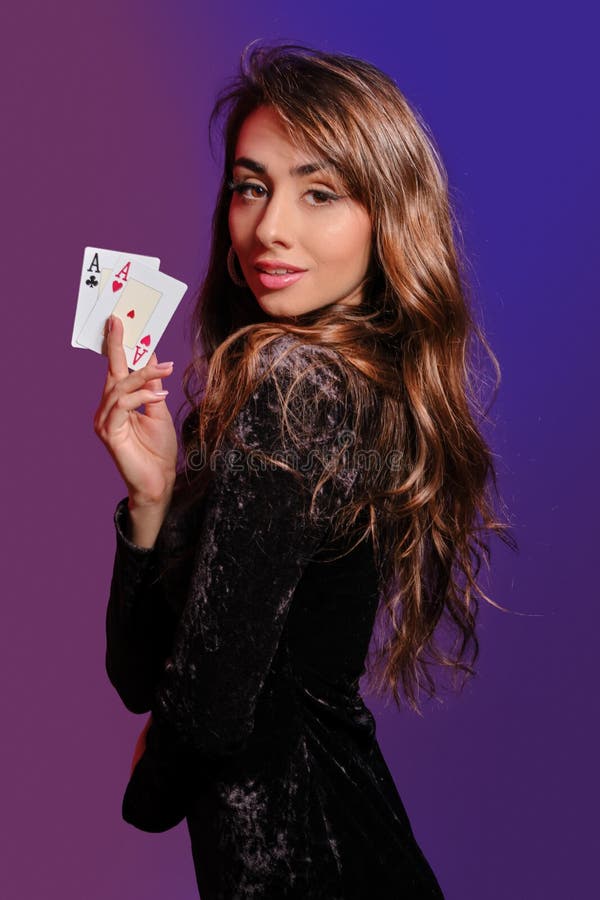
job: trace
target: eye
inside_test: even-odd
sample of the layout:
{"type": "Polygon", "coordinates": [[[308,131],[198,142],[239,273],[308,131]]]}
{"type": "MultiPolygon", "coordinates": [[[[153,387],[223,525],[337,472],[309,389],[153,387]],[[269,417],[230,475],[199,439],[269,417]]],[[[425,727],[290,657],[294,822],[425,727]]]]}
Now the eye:
{"type": "Polygon", "coordinates": [[[265,188],[260,185],[250,182],[241,182],[229,181],[228,186],[231,191],[240,195],[245,200],[252,202],[255,200],[260,199],[267,193],[265,188]],[[258,196],[249,196],[247,191],[254,191],[263,192],[258,196]]]}
{"type": "Polygon", "coordinates": [[[328,205],[341,198],[338,195],[325,191],[313,189],[307,192],[307,194],[312,194],[317,202],[312,202],[308,205],[317,206],[321,206],[328,205]]]}
{"type": "MultiPolygon", "coordinates": [[[[244,200],[252,203],[265,197],[268,193],[267,189],[261,185],[248,181],[237,182],[233,180],[230,180],[226,183],[231,191],[238,194],[244,200]],[[250,194],[253,190],[254,195],[250,194]]],[[[314,189],[306,191],[305,196],[312,195],[313,201],[307,201],[309,205],[314,207],[331,205],[334,202],[340,199],[340,195],[335,194],[329,191],[314,189]]]]}

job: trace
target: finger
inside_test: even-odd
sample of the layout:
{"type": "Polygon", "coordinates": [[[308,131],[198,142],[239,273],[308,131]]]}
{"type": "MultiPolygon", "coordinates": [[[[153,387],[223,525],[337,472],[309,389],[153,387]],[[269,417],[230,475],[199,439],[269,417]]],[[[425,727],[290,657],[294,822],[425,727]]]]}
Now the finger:
{"type": "Polygon", "coordinates": [[[145,404],[150,408],[156,405],[162,405],[170,416],[164,400],[166,396],[158,396],[152,391],[144,388],[130,393],[114,393],[111,400],[103,406],[94,423],[97,431],[108,433],[116,431],[127,422],[130,412],[145,404]]]}
{"type": "MultiPolygon", "coordinates": [[[[162,390],[162,378],[173,373],[172,362],[170,367],[162,369],[158,368],[158,363],[150,360],[146,365],[140,369],[133,371],[122,378],[116,379],[109,373],[106,380],[103,392],[103,402],[109,402],[110,394],[115,390],[121,392],[130,392],[138,389],[144,386],[149,386],[153,390],[162,390]]],[[[155,354],[153,354],[154,360],[156,360],[155,354]]]]}
{"type": "MultiPolygon", "coordinates": [[[[163,388],[162,382],[161,378],[154,378],[147,381],[146,387],[152,390],[162,390],[163,388]]],[[[153,352],[147,365],[149,370],[154,366],[158,365],[158,360],[155,352],[153,352]]]]}
{"type": "MultiPolygon", "coordinates": [[[[164,375],[156,370],[156,366],[149,373],[146,366],[141,369],[130,373],[128,376],[110,384],[110,377],[107,378],[101,402],[96,412],[95,418],[101,420],[105,418],[109,410],[120,397],[147,388],[148,383],[157,381],[162,385],[161,379],[164,375]],[[154,375],[154,378],[148,378],[149,374],[154,375]]],[[[166,375],[171,374],[168,369],[166,375]]],[[[162,386],[157,390],[163,390],[162,386]]]]}
{"type": "Polygon", "coordinates": [[[107,319],[106,330],[106,341],[108,361],[108,375],[113,381],[122,379],[129,374],[129,370],[125,353],[123,346],[123,336],[124,328],[122,320],[117,315],[112,315],[107,319]]]}
{"type": "MultiPolygon", "coordinates": [[[[170,417],[170,412],[166,404],[155,403],[151,403],[144,409],[144,414],[153,419],[158,420],[170,417]]],[[[173,369],[171,364],[171,368],[162,371],[162,376],[150,379],[146,382],[145,387],[153,391],[163,391],[163,385],[162,377],[166,377],[172,374],[173,369]]],[[[156,354],[152,353],[151,361],[154,365],[158,365],[156,354]]]]}
{"type": "MultiPolygon", "coordinates": [[[[172,364],[167,368],[162,370],[158,369],[157,356],[153,353],[148,363],[143,367],[117,379],[111,372],[110,367],[105,383],[101,402],[94,419],[94,428],[98,434],[99,429],[103,428],[106,418],[117,399],[122,393],[130,393],[145,387],[150,383],[157,385],[150,390],[162,390],[162,377],[172,374],[172,364]]],[[[121,337],[119,342],[122,350],[122,323],[117,316],[113,316],[113,327],[110,333],[117,329],[121,328],[121,337]]],[[[152,414],[153,418],[167,417],[171,415],[164,404],[160,415],[152,414]]],[[[125,368],[128,366],[125,358],[125,368]]]]}

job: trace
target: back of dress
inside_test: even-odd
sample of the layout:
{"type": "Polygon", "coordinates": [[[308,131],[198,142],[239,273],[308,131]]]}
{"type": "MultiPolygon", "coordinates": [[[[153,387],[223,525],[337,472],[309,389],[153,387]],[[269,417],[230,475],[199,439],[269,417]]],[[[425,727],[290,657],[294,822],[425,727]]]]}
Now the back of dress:
{"type": "Polygon", "coordinates": [[[339,455],[339,431],[353,422],[343,381],[329,351],[284,336],[271,345],[263,360],[265,368],[282,349],[286,354],[256,390],[235,421],[229,453],[219,458],[199,514],[182,521],[173,508],[153,549],[138,548],[128,540],[126,497],[116,510],[117,548],[107,615],[107,673],[126,705],[135,712],[153,711],[145,752],[126,787],[123,818],[142,830],[162,831],[187,818],[201,898],[399,898],[442,897],[441,890],[413,835],[401,800],[375,739],[375,722],[358,689],[378,602],[378,581],[370,539],[351,549],[331,539],[331,515],[352,498],[358,479],[352,470],[339,470],[318,493],[311,513],[309,503],[329,461],[339,455]],[[302,392],[286,411],[294,417],[296,440],[289,442],[282,431],[282,388],[303,374],[302,392]],[[194,548],[185,567],[160,577],[176,544],[194,548]],[[252,461],[252,450],[292,460],[292,469],[252,461]]]}

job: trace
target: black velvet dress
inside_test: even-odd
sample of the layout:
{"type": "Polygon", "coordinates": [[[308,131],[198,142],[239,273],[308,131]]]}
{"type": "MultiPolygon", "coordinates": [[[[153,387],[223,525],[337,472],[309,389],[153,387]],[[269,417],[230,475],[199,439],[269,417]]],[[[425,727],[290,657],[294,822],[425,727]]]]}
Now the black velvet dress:
{"type": "Polygon", "coordinates": [[[290,351],[261,384],[234,422],[230,447],[245,446],[245,452],[216,455],[213,478],[200,503],[180,516],[173,502],[153,549],[140,548],[129,540],[127,498],[120,501],[115,512],[116,552],[107,613],[107,674],[128,710],[153,713],[144,753],[126,787],[122,811],[125,821],[144,831],[163,831],[186,819],[201,900],[301,898],[305,900],[413,900],[444,896],[415,839],[406,812],[376,740],[374,718],[358,692],[378,603],[378,581],[370,539],[336,561],[347,547],[330,539],[331,513],[350,498],[359,481],[355,467],[342,470],[319,493],[317,508],[309,516],[310,495],[327,461],[338,452],[340,435],[351,426],[352,409],[330,351],[298,344],[285,335],[272,344],[262,361],[272,361],[273,349],[290,351]],[[282,385],[287,386],[300,370],[308,372],[300,403],[291,406],[299,439],[293,446],[281,432],[282,385]],[[253,449],[279,454],[301,472],[301,479],[284,468],[251,459],[253,449]],[[187,561],[172,565],[186,547],[193,550],[187,561]]]}

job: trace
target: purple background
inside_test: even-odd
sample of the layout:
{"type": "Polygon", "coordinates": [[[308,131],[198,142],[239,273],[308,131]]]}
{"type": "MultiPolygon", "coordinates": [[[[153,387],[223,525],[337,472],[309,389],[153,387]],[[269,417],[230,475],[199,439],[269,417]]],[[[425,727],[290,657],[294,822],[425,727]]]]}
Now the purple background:
{"type": "MultiPolygon", "coordinates": [[[[83,246],[89,244],[161,256],[161,269],[195,287],[203,271],[218,172],[207,144],[207,119],[216,91],[236,67],[243,45],[256,38],[282,38],[363,57],[390,73],[430,125],[442,151],[463,226],[487,334],[502,366],[503,378],[490,435],[521,552],[516,556],[495,542],[487,589],[511,614],[482,605],[479,677],[461,694],[427,706],[423,719],[369,702],[377,716],[379,738],[421,845],[450,900],[530,900],[590,896],[597,881],[597,692],[593,689],[599,613],[590,560],[598,503],[598,479],[590,478],[598,453],[596,376],[598,315],[592,227],[598,220],[597,107],[592,75],[596,31],[583,4],[368,3],[363,14],[340,2],[198,4],[109,0],[95,7],[70,0],[56,4],[13,1],[2,28],[3,307],[6,327],[2,487],[5,585],[1,653],[3,672],[2,804],[3,896],[12,900],[164,900],[194,898],[196,889],[185,824],[162,836],[140,833],[120,820],[120,806],[135,740],[146,718],[126,712],[104,673],[104,618],[114,547],[112,513],[125,487],[91,425],[106,371],[102,357],[69,347],[83,246]]],[[[182,396],[178,384],[189,355],[186,322],[194,295],[191,289],[159,347],[159,358],[176,360],[169,403],[174,413],[182,396]]]]}

